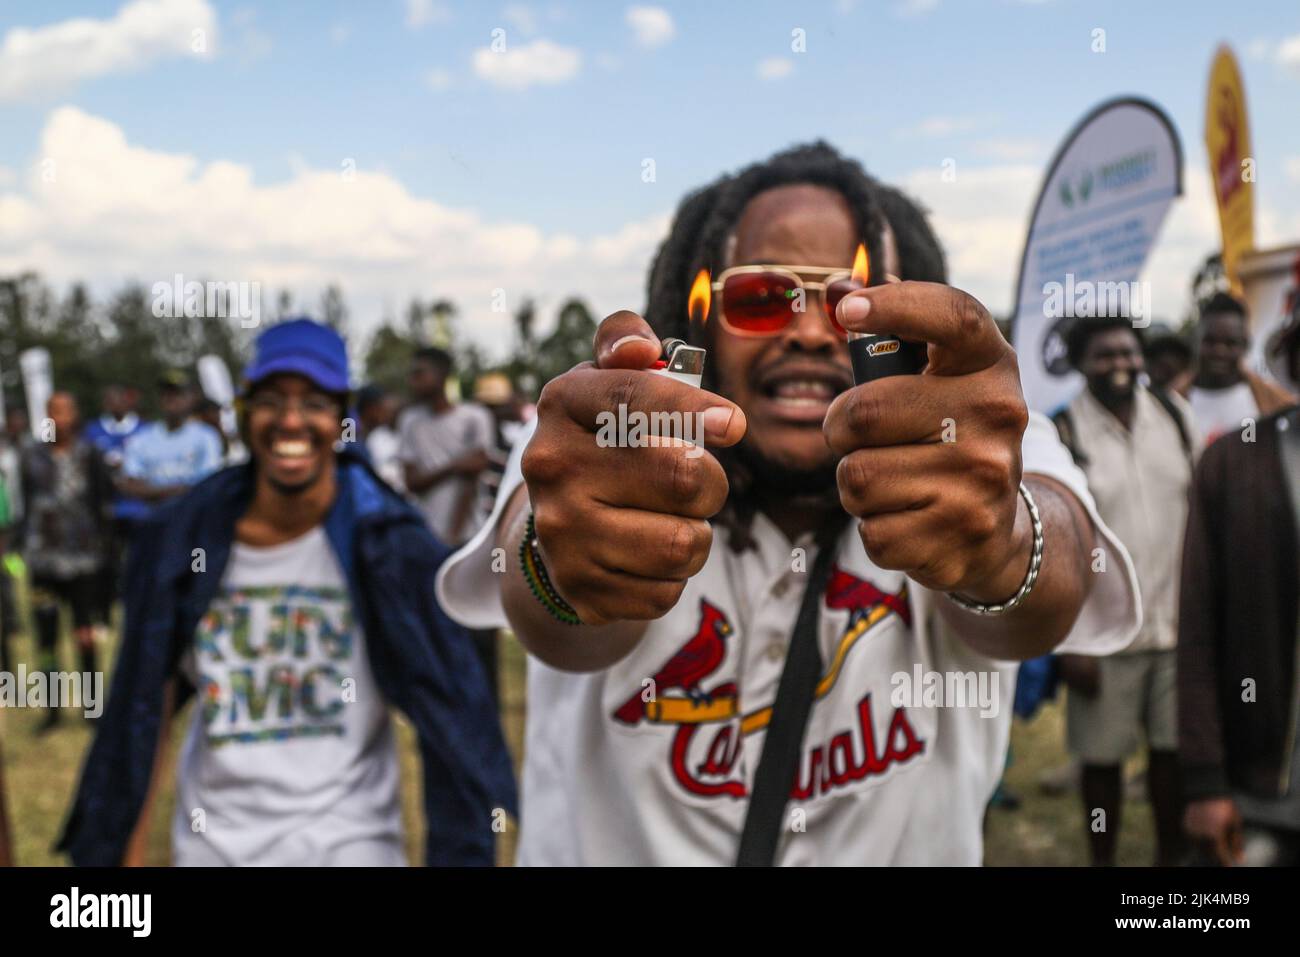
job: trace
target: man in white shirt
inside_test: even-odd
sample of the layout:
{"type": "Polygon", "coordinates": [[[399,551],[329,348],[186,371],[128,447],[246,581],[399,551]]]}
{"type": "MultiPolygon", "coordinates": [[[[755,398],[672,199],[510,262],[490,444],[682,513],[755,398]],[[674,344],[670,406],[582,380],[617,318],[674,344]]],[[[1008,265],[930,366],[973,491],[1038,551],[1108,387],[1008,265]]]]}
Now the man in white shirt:
{"type": "Polygon", "coordinates": [[[1067,731],[1070,752],[1081,761],[1084,823],[1094,865],[1114,865],[1123,805],[1122,766],[1144,735],[1148,749],[1147,780],[1157,835],[1156,866],[1180,864],[1184,852],[1182,791],[1178,761],[1176,686],[1178,585],[1193,463],[1199,442],[1190,407],[1179,396],[1149,390],[1138,382],[1144,363],[1140,340],[1129,318],[1079,319],[1066,337],[1070,363],[1083,375],[1086,387],[1055,419],[1062,438],[1084,472],[1101,517],[1123,543],[1133,561],[1141,592],[1143,624],[1134,642],[1120,653],[1102,658],[1067,655],[1059,659],[1068,686],[1067,731]],[[1095,827],[1097,810],[1104,812],[1105,827],[1095,827]]]}
{"type": "Polygon", "coordinates": [[[409,381],[414,401],[400,416],[397,423],[406,490],[410,493],[435,535],[448,545],[461,545],[475,532],[483,520],[477,493],[479,476],[489,466],[488,449],[493,443],[495,425],[490,412],[475,403],[454,403],[447,397],[447,381],[453,369],[453,359],[447,351],[433,347],[421,349],[413,356],[409,381]]]}
{"type": "Polygon", "coordinates": [[[1296,401],[1286,390],[1245,368],[1244,359],[1250,344],[1248,319],[1243,305],[1227,293],[1217,293],[1202,308],[1198,326],[1197,357],[1195,369],[1178,380],[1173,387],[1187,398],[1206,443],[1211,443],[1226,432],[1240,432],[1247,424],[1288,406],[1296,401]]]}
{"type": "Polygon", "coordinates": [[[983,306],[944,284],[943,255],[920,210],[823,144],[797,148],[688,197],[652,269],[647,318],[620,311],[601,323],[593,363],[580,366],[545,387],[531,439],[517,445],[488,525],[443,567],[438,596],[451,615],[474,628],[509,623],[530,653],[521,864],[724,864],[751,859],[750,799],[766,764],[765,742],[787,711],[772,708],[794,658],[815,647],[808,716],[789,790],[776,779],[781,817],[768,861],[783,864],[977,864],[982,860],[981,818],[1003,767],[1017,660],[1040,654],[1063,641],[1080,651],[1109,654],[1128,643],[1140,622],[1131,563],[1095,513],[1083,479],[1043,417],[1026,415],[1014,356],[983,306]],[[843,327],[929,341],[929,369],[853,388],[843,327]],[[673,443],[598,442],[596,419],[622,405],[632,411],[693,413],[712,452],[673,443]],[[668,335],[709,348],[703,390],[650,373],[668,335]],[[720,292],[704,328],[687,328],[687,291],[702,265],[719,273],[720,292]],[[856,246],[864,241],[882,273],[925,282],[889,283],[844,296],[856,246]],[[809,622],[800,606],[810,568],[821,574],[809,622]],[[993,614],[977,615],[933,590],[953,593],[993,614]],[[1094,552],[1105,556],[1104,575],[1089,571],[1094,552]]]}
{"type": "Polygon", "coordinates": [[[364,387],[358,391],[355,405],[359,428],[359,438],[364,444],[376,472],[397,491],[401,492],[405,490],[400,440],[394,426],[398,412],[398,398],[375,383],[364,387]]]}

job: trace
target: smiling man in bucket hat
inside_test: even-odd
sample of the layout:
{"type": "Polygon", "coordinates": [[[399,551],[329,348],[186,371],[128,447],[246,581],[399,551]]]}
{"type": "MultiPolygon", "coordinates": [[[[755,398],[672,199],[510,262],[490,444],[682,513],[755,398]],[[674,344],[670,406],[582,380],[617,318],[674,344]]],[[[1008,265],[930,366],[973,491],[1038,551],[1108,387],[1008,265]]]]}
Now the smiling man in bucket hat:
{"type": "Polygon", "coordinates": [[[433,577],[448,552],[427,530],[418,516],[350,448],[336,453],[349,387],[345,344],[333,330],[305,318],[270,327],[259,339],[240,402],[240,424],[252,460],[211,477],[146,520],[133,546],[125,580],[125,627],[113,688],[60,846],[79,864],[141,863],[169,719],[191,693],[200,694],[181,760],[172,841],[175,864],[398,865],[405,863],[399,796],[399,770],[387,707],[400,708],[417,731],[422,759],[429,864],[492,864],[494,824],[516,809],[513,777],[492,700],[468,634],[444,615],[433,597],[433,577]]]}

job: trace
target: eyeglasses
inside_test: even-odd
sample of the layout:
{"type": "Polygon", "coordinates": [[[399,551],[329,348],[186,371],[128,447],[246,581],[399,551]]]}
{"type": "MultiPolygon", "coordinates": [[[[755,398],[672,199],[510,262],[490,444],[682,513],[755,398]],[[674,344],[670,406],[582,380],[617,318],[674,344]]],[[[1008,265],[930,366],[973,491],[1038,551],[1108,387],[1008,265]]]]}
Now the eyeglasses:
{"type": "Polygon", "coordinates": [[[336,416],[339,408],[337,402],[329,396],[321,393],[310,393],[300,399],[294,399],[272,391],[257,392],[247,399],[247,406],[250,412],[279,418],[294,405],[304,417],[321,419],[327,417],[332,418],[336,416]]]}
{"type": "Polygon", "coordinates": [[[836,307],[848,293],[866,287],[861,281],[853,279],[851,269],[781,265],[748,265],[729,268],[722,272],[711,286],[718,295],[718,319],[728,332],[741,337],[766,337],[781,334],[805,308],[808,291],[820,292],[826,318],[840,338],[847,339],[847,333],[835,317],[836,307]],[[803,278],[801,274],[821,277],[820,281],[803,278]]]}

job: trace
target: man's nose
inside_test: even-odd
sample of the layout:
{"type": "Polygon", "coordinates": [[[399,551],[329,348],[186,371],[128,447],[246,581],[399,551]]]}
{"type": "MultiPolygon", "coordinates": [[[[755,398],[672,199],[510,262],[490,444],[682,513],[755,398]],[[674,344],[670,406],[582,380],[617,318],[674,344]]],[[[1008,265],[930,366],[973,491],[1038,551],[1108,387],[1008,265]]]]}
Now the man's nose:
{"type": "Polygon", "coordinates": [[[305,428],[305,420],[300,402],[290,401],[282,409],[276,421],[276,427],[282,431],[296,431],[305,428]]]}
{"type": "Polygon", "coordinates": [[[841,344],[842,340],[835,331],[826,315],[824,301],[820,292],[809,291],[805,298],[802,310],[795,309],[792,320],[784,332],[783,337],[786,347],[812,352],[831,352],[841,344]]]}

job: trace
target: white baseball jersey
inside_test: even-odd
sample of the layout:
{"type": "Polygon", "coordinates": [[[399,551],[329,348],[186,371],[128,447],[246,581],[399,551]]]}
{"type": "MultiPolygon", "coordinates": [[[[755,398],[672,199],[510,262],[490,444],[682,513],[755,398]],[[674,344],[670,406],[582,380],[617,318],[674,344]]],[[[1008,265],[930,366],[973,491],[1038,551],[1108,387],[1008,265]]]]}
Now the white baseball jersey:
{"type": "MultiPolygon", "coordinates": [[[[792,543],[761,514],[752,528],[758,549],[736,554],[716,528],[712,552],[671,613],[650,624],[644,638],[626,658],[599,673],[564,673],[529,658],[520,865],[726,865],[734,862],[751,787],[814,549],[809,540],[792,543]]],[[[1003,770],[1011,722],[1016,664],[989,659],[968,648],[932,611],[941,597],[869,561],[851,522],[840,541],[820,613],[821,674],[776,861],[788,865],[978,865],[982,859],[981,816],[1003,770]]],[[[1062,648],[1079,653],[1108,654],[1125,647],[1141,626],[1137,587],[1129,557],[1097,515],[1083,479],[1046,419],[1034,414],[1023,443],[1023,469],[1061,480],[1084,502],[1106,554],[1088,600],[1062,648]]],[[[531,428],[515,447],[492,519],[479,535],[448,560],[438,579],[438,595],[448,614],[471,627],[506,626],[491,558],[496,518],[522,478],[518,465],[531,428]]]]}

